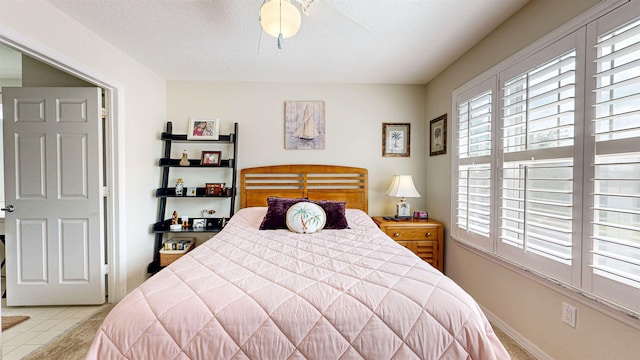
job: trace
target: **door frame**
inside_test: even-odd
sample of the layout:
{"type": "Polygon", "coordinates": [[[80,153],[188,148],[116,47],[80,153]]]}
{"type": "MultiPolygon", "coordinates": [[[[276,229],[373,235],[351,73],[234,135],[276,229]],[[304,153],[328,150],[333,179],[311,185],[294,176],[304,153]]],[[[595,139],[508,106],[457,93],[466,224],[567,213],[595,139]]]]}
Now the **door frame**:
{"type": "Polygon", "coordinates": [[[126,210],[124,193],[125,185],[125,156],[123,135],[124,131],[124,86],[118,82],[106,77],[102,74],[79,63],[58,52],[51,49],[21,34],[0,25],[0,43],[10,47],[22,53],[92,84],[104,89],[107,113],[104,140],[105,186],[109,189],[105,209],[106,221],[104,225],[105,233],[107,264],[105,273],[108,274],[106,285],[106,292],[108,296],[108,303],[114,303],[122,299],[127,292],[126,248],[120,240],[126,238],[126,210]]]}

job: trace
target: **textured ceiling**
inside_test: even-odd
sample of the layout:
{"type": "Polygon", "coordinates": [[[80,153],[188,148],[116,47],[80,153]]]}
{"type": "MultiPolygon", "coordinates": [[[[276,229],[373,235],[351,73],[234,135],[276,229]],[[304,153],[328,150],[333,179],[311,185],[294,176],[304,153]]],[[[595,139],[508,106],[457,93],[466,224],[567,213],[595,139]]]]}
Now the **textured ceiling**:
{"type": "Polygon", "coordinates": [[[283,49],[279,50],[275,39],[262,32],[258,19],[261,0],[47,0],[52,4],[143,64],[168,80],[304,82],[408,84],[425,84],[487,34],[525,4],[528,0],[315,0],[309,10],[309,16],[302,14],[302,25],[297,35],[284,41],[283,49]]]}

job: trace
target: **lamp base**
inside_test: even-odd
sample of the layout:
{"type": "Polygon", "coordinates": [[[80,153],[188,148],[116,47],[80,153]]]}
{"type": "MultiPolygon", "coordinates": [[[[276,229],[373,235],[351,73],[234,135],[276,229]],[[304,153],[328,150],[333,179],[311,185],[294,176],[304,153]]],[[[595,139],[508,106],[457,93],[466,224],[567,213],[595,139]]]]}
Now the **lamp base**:
{"type": "Polygon", "coordinates": [[[396,213],[395,218],[400,219],[410,219],[411,217],[410,207],[409,203],[406,202],[404,198],[402,198],[396,205],[396,213]]]}

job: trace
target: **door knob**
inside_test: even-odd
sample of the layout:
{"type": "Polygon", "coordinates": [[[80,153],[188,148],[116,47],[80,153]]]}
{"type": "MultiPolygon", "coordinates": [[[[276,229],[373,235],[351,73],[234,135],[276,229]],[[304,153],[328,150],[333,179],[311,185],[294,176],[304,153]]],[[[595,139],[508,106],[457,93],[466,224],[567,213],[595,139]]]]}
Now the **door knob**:
{"type": "Polygon", "coordinates": [[[1,208],[0,210],[3,211],[9,212],[13,212],[15,211],[15,207],[13,205],[9,205],[9,206],[5,208],[1,208]]]}

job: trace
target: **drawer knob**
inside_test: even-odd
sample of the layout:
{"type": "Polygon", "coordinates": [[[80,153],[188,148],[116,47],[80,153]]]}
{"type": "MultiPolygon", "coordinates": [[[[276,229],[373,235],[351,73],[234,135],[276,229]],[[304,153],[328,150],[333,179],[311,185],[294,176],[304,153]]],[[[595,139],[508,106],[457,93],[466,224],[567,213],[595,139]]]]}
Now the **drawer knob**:
{"type": "Polygon", "coordinates": [[[428,232],[426,234],[427,237],[431,236],[431,234],[432,233],[428,232]]]}
{"type": "Polygon", "coordinates": [[[398,237],[401,235],[398,233],[394,233],[393,235],[394,237],[398,237]]]}

